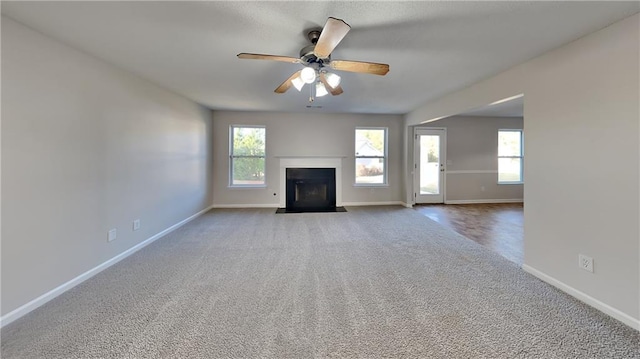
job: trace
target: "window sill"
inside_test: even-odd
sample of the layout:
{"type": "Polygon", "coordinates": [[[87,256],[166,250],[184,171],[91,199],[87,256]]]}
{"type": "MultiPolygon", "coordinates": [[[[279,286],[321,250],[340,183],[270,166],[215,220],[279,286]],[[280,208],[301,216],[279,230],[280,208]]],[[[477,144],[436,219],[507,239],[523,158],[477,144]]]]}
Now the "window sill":
{"type": "Polygon", "coordinates": [[[353,187],[389,187],[389,184],[375,184],[359,183],[355,183],[354,182],[353,187]]]}
{"type": "Polygon", "coordinates": [[[267,185],[228,185],[227,188],[230,189],[234,190],[239,189],[266,189],[267,187],[267,185]]]}
{"type": "Polygon", "coordinates": [[[519,182],[497,182],[498,185],[522,185],[525,183],[521,181],[517,181],[519,182]]]}

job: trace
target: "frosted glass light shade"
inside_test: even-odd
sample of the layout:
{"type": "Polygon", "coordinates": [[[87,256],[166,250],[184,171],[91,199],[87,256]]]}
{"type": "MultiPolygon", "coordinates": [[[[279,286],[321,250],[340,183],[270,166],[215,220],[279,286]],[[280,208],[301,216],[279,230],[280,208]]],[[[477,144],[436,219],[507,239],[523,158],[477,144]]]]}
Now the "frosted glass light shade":
{"type": "Polygon", "coordinates": [[[300,92],[305,83],[300,77],[301,76],[298,76],[291,80],[291,81],[295,88],[300,92]]]}
{"type": "Polygon", "coordinates": [[[324,96],[328,94],[328,92],[323,83],[319,82],[317,82],[316,85],[316,97],[320,97],[324,96]]]}
{"type": "Polygon", "coordinates": [[[314,82],[316,78],[316,74],[314,69],[310,67],[305,67],[301,72],[300,76],[301,80],[305,83],[310,84],[314,82]]]}
{"type": "Polygon", "coordinates": [[[325,76],[327,82],[332,88],[336,88],[340,83],[341,79],[339,75],[332,73],[326,73],[325,76]]]}

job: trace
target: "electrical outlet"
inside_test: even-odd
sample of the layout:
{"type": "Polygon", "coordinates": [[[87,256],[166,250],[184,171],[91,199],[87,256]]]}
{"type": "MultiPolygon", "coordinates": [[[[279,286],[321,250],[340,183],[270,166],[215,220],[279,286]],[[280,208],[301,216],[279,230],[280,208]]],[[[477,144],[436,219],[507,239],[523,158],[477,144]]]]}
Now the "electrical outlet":
{"type": "Polygon", "coordinates": [[[117,231],[116,229],[112,229],[108,231],[108,242],[110,242],[116,239],[117,235],[117,231]]]}
{"type": "Polygon", "coordinates": [[[579,267],[582,269],[592,273],[594,272],[593,263],[593,258],[587,256],[582,254],[579,254],[579,267]]]}
{"type": "Polygon", "coordinates": [[[141,225],[140,220],[141,219],[137,219],[133,221],[133,231],[135,231],[139,230],[141,225]]]}

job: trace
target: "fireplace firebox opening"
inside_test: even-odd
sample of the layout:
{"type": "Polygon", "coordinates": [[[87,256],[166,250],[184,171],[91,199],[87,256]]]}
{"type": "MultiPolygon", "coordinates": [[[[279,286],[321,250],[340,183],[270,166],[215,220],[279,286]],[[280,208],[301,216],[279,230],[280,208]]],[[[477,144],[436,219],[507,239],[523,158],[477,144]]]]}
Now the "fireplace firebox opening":
{"type": "Polygon", "coordinates": [[[286,168],[286,206],[285,211],[288,213],[313,212],[334,212],[339,210],[336,206],[336,172],[335,168],[286,168]]]}

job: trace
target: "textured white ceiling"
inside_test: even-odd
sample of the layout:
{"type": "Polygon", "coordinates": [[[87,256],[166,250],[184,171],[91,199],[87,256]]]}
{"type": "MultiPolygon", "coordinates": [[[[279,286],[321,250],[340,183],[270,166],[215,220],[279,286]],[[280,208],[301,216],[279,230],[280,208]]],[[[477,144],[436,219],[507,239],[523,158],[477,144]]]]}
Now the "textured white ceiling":
{"type": "Polygon", "coordinates": [[[230,109],[299,112],[307,111],[377,113],[407,113],[423,103],[477,82],[635,13],[640,9],[639,2],[326,2],[43,2],[4,2],[1,7],[3,14],[86,52],[214,109],[230,109]],[[297,57],[300,49],[308,44],[306,33],[308,29],[322,26],[329,16],[344,19],[353,28],[332,54],[332,58],[389,63],[391,71],[384,77],[364,74],[342,73],[344,94],[317,99],[314,105],[320,105],[323,109],[306,109],[308,92],[291,90],[284,94],[276,94],[272,91],[302,65],[264,61],[236,59],[236,54],[243,52],[262,53],[297,57]]]}

